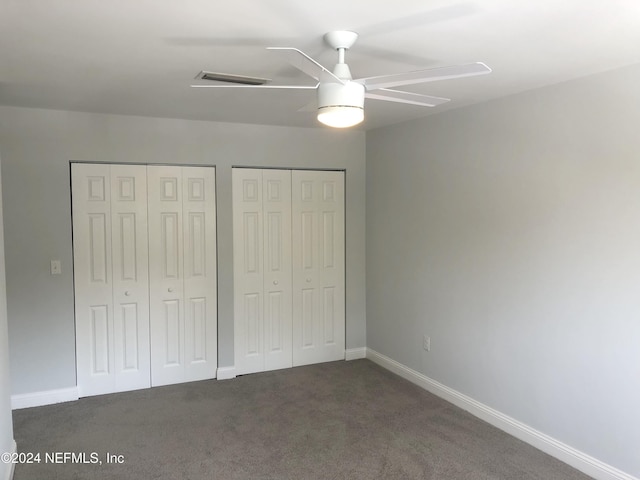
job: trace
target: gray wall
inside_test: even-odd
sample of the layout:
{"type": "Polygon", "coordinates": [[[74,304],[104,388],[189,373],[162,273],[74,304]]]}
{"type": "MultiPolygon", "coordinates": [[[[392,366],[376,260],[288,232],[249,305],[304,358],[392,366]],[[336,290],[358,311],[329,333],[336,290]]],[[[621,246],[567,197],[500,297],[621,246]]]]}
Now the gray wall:
{"type": "Polygon", "coordinates": [[[75,383],[75,361],[69,161],[208,164],[217,166],[219,297],[219,366],[233,366],[233,312],[231,166],[265,166],[346,169],[347,348],[365,347],[365,133],[314,129],[257,126],[179,120],[88,114],[59,111],[0,107],[0,146],[5,214],[8,307],[12,393],[18,394],[72,387],[75,383]],[[62,276],[51,276],[48,271],[51,258],[62,260],[62,276]]]}
{"type": "MultiPolygon", "coordinates": [[[[3,209],[2,199],[0,194],[0,454],[6,452],[12,452],[14,447],[12,417],[10,395],[10,374],[8,348],[8,338],[6,296],[5,268],[4,255],[4,239],[2,223],[3,209]]],[[[0,479],[7,479],[12,466],[11,464],[0,461],[0,479]]]]}
{"type": "Polygon", "coordinates": [[[367,346],[526,424],[626,472],[640,476],[640,225],[640,66],[634,66],[367,133],[367,346]],[[431,336],[431,352],[422,349],[422,335],[431,336]]]}

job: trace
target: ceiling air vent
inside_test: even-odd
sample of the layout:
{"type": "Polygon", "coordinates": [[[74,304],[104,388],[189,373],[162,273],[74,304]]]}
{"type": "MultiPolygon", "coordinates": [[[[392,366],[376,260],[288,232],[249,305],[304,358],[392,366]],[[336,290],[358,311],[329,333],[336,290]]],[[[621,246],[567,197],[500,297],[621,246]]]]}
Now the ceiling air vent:
{"type": "Polygon", "coordinates": [[[229,74],[224,73],[201,71],[195,78],[198,80],[202,80],[231,83],[245,85],[263,85],[270,82],[270,79],[229,74]]]}

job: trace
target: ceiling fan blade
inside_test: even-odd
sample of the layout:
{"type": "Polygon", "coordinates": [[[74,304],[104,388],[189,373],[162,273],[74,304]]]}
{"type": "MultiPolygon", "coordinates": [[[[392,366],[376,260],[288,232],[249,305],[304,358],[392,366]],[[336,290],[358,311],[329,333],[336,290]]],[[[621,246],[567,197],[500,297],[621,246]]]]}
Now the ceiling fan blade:
{"type": "Polygon", "coordinates": [[[218,47],[222,48],[247,47],[264,47],[275,44],[286,44],[300,40],[295,37],[239,37],[232,38],[226,37],[204,36],[188,37],[183,36],[179,37],[165,37],[162,39],[168,46],[183,47],[218,47]]]}
{"type": "Polygon", "coordinates": [[[285,57],[290,64],[320,82],[345,84],[345,82],[336,76],[330,71],[300,50],[290,47],[267,47],[267,49],[279,52],[285,57]]]}
{"type": "Polygon", "coordinates": [[[365,98],[388,101],[421,106],[433,107],[450,101],[451,99],[408,92],[386,89],[377,89],[375,93],[369,92],[365,92],[365,98]]]}
{"type": "Polygon", "coordinates": [[[405,31],[412,28],[420,28],[446,21],[453,20],[478,13],[479,9],[474,3],[465,1],[451,5],[435,8],[431,8],[425,11],[419,12],[413,12],[409,15],[398,18],[389,19],[375,24],[365,25],[361,26],[355,30],[363,37],[386,34],[392,32],[405,31]]]}
{"type": "Polygon", "coordinates": [[[405,73],[356,79],[355,81],[364,85],[367,91],[385,88],[401,86],[427,82],[451,79],[487,74],[493,71],[488,66],[481,62],[462,65],[458,65],[429,69],[421,70],[405,73]]]}
{"type": "Polygon", "coordinates": [[[415,68],[424,68],[427,66],[442,63],[431,58],[420,56],[405,52],[395,51],[378,47],[374,47],[366,45],[358,45],[357,48],[358,53],[377,59],[381,59],[399,64],[406,64],[415,65],[415,68]]]}
{"type": "Polygon", "coordinates": [[[313,85],[255,85],[233,84],[193,84],[189,87],[196,88],[215,88],[256,89],[287,89],[310,90],[315,90],[319,84],[313,85]]]}
{"type": "Polygon", "coordinates": [[[218,72],[202,71],[194,78],[197,80],[211,81],[220,82],[243,85],[263,85],[271,82],[271,79],[259,77],[252,77],[244,75],[231,74],[218,72]]]}

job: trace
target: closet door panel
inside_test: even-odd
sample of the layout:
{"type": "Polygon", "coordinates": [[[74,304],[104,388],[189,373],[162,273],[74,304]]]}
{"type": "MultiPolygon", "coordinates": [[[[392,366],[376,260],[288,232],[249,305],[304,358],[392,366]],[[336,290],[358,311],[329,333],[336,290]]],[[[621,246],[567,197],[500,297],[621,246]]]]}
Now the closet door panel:
{"type": "Polygon", "coordinates": [[[344,172],[314,171],[293,171],[292,175],[293,279],[293,366],[344,359],[345,330],[344,245],[344,172]]]}
{"type": "Polygon", "coordinates": [[[150,387],[149,309],[148,255],[147,192],[146,167],[137,165],[111,165],[111,202],[113,297],[114,331],[114,344],[115,392],[150,387]]]}
{"type": "MultiPolygon", "coordinates": [[[[94,377],[100,376],[105,377],[113,377],[111,361],[112,341],[110,331],[111,330],[110,311],[109,305],[94,305],[90,307],[90,327],[89,340],[88,344],[90,349],[90,375],[94,377]]],[[[109,388],[111,388],[111,380],[108,381],[109,388]]]]}
{"type": "Polygon", "coordinates": [[[291,222],[291,172],[287,170],[262,170],[263,179],[264,255],[263,296],[264,300],[264,370],[271,370],[292,367],[292,303],[291,222]]]}
{"type": "Polygon", "coordinates": [[[323,361],[322,352],[323,348],[320,327],[320,320],[322,313],[318,297],[319,289],[319,268],[318,264],[319,250],[318,231],[319,199],[319,192],[315,172],[305,171],[297,171],[292,173],[292,234],[294,239],[293,248],[293,364],[297,366],[323,361]]]}
{"type": "Polygon", "coordinates": [[[111,261],[111,210],[110,206],[111,186],[109,166],[100,164],[72,164],[72,190],[74,271],[77,367],[79,396],[95,395],[112,392],[115,384],[113,315],[111,261]]]}
{"type": "Polygon", "coordinates": [[[322,291],[322,305],[323,337],[325,353],[330,358],[335,360],[344,358],[345,344],[345,228],[344,209],[344,172],[323,172],[322,178],[320,182],[319,247],[319,260],[320,284],[322,291]]]}
{"type": "Polygon", "coordinates": [[[183,261],[183,235],[182,228],[183,216],[182,199],[183,187],[180,167],[166,166],[147,166],[148,197],[149,255],[151,365],[151,385],[156,386],[184,382],[185,357],[184,346],[185,333],[184,328],[183,261]]]}
{"type": "Polygon", "coordinates": [[[216,272],[215,169],[207,167],[182,167],[183,197],[184,295],[185,302],[184,311],[185,325],[184,329],[185,347],[185,382],[212,378],[216,377],[217,359],[217,283],[216,272]]]}
{"type": "Polygon", "coordinates": [[[263,263],[264,255],[263,246],[264,242],[263,227],[263,179],[261,170],[240,168],[232,170],[234,259],[234,310],[235,314],[234,325],[234,344],[235,366],[238,374],[258,372],[264,370],[264,349],[263,302],[264,274],[263,263]]]}

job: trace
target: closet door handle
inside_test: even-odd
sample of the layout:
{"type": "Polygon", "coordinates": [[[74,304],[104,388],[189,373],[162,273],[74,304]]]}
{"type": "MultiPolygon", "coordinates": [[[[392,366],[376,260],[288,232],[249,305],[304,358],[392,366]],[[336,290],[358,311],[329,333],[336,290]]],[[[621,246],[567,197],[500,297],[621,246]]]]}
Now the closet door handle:
{"type": "Polygon", "coordinates": [[[306,281],[307,283],[311,283],[311,278],[307,278],[306,281]]]}
{"type": "Polygon", "coordinates": [[[170,293],[173,292],[173,288],[168,288],[168,292],[170,293]]]}
{"type": "Polygon", "coordinates": [[[125,296],[129,296],[131,295],[130,291],[125,291],[125,296]]]}
{"type": "Polygon", "coordinates": [[[273,283],[273,285],[278,285],[279,281],[278,283],[278,280],[274,280],[273,283]]]}

